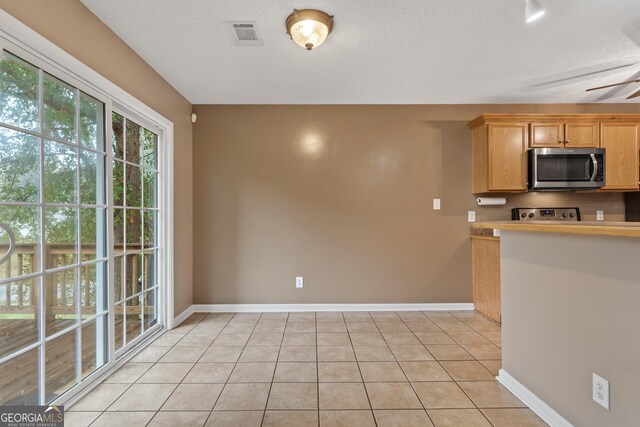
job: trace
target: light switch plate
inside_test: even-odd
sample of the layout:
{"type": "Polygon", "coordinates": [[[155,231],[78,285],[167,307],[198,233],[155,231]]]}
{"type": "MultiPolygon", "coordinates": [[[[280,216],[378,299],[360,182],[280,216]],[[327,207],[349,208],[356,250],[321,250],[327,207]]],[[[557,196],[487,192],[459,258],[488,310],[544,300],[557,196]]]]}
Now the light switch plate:
{"type": "Polygon", "coordinates": [[[433,199],[433,209],[436,210],[440,210],[441,208],[441,200],[439,199],[433,199]]]}
{"type": "Polygon", "coordinates": [[[296,288],[303,288],[304,284],[304,278],[300,276],[298,277],[296,277],[296,288]]]}
{"type": "Polygon", "coordinates": [[[603,221],[604,219],[604,211],[599,210],[599,211],[596,212],[598,222],[599,221],[603,221]]]}
{"type": "Polygon", "coordinates": [[[468,222],[475,222],[476,220],[476,212],[474,211],[468,211],[468,222]]]}

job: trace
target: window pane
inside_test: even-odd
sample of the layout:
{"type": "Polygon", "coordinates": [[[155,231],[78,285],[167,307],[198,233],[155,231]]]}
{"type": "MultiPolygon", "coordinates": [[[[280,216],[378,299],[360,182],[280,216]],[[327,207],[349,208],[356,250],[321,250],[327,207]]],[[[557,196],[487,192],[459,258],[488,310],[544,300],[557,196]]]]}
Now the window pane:
{"type": "Polygon", "coordinates": [[[157,319],[156,306],[157,306],[156,299],[157,294],[156,289],[145,292],[145,296],[143,304],[144,310],[144,327],[145,331],[153,326],[157,323],[157,319]]]}
{"type": "Polygon", "coordinates": [[[114,301],[117,303],[121,302],[124,298],[123,286],[124,282],[123,279],[125,263],[125,256],[114,257],[114,276],[113,285],[114,301]]]}
{"type": "Polygon", "coordinates": [[[128,343],[137,337],[142,334],[142,302],[144,298],[141,295],[125,302],[126,316],[126,342],[128,343]]]}
{"type": "Polygon", "coordinates": [[[124,120],[122,116],[114,112],[112,114],[112,144],[113,158],[124,160],[124,120]]]}
{"type": "Polygon", "coordinates": [[[104,152],[104,104],[101,102],[81,92],[80,95],[80,138],[81,144],[104,152]]]}
{"type": "Polygon", "coordinates": [[[144,275],[143,282],[144,289],[150,289],[156,285],[155,262],[155,251],[146,251],[143,255],[144,275]]]}
{"type": "Polygon", "coordinates": [[[91,208],[82,208],[80,224],[81,228],[81,257],[83,262],[106,257],[106,239],[104,227],[106,215],[106,210],[102,208],[93,209],[91,208]]]}
{"type": "Polygon", "coordinates": [[[106,310],[106,284],[105,263],[100,262],[92,265],[82,267],[81,272],[81,283],[80,281],[81,291],[82,319],[85,319],[99,312],[106,310]]]}
{"type": "Polygon", "coordinates": [[[114,160],[113,163],[113,206],[124,206],[124,163],[119,161],[114,160]]]}
{"type": "Polygon", "coordinates": [[[48,203],[78,203],[77,188],[77,149],[67,145],[47,140],[45,143],[45,201],[48,203]]]}
{"type": "Polygon", "coordinates": [[[115,343],[115,350],[117,351],[124,346],[124,324],[125,326],[124,318],[125,320],[124,311],[124,303],[114,305],[115,327],[114,331],[115,333],[114,339],[115,343]]]}
{"type": "Polygon", "coordinates": [[[77,217],[78,213],[76,208],[45,208],[45,238],[47,246],[46,268],[51,269],[73,264],[77,262],[76,244],[77,238],[77,217]]]}
{"type": "Polygon", "coordinates": [[[104,315],[82,326],[82,377],[83,379],[97,369],[105,364],[107,359],[107,350],[108,346],[107,339],[107,317],[104,315]]]}
{"type": "Polygon", "coordinates": [[[44,72],[44,104],[43,108],[44,114],[44,135],[49,137],[76,143],[76,110],[77,96],[77,90],[58,79],[44,72]]]}
{"type": "Polygon", "coordinates": [[[77,292],[77,269],[69,269],[45,275],[45,296],[46,336],[50,336],[77,323],[78,317],[76,308],[77,292]]]}
{"type": "Polygon", "coordinates": [[[104,156],[89,152],[84,150],[80,150],[80,200],[82,204],[105,204],[104,175],[104,156]]]}
{"type": "Polygon", "coordinates": [[[45,344],[45,398],[46,402],[51,402],[77,383],[76,378],[76,354],[77,330],[74,330],[50,341],[45,344]]]}
{"type": "Polygon", "coordinates": [[[0,285],[0,332],[0,357],[4,357],[38,340],[38,328],[36,314],[38,300],[37,295],[37,279],[32,278],[0,285]]]}
{"type": "Polygon", "coordinates": [[[38,202],[39,198],[40,174],[39,170],[40,146],[39,138],[23,133],[0,127],[0,200],[18,202],[38,202]]]}
{"type": "Polygon", "coordinates": [[[38,368],[39,363],[38,354],[38,349],[36,348],[1,364],[0,365],[0,372],[4,373],[0,377],[0,405],[38,405],[38,368]],[[25,367],[31,367],[26,370],[25,367]]]}
{"type": "Polygon", "coordinates": [[[114,236],[113,243],[114,254],[116,255],[120,254],[124,252],[124,234],[125,212],[123,209],[113,209],[114,236]]]}
{"type": "Polygon", "coordinates": [[[126,174],[126,207],[142,207],[142,189],[140,171],[139,167],[126,164],[125,168],[126,174]]]}
{"type": "Polygon", "coordinates": [[[150,168],[157,169],[157,135],[147,129],[141,128],[142,150],[142,160],[141,165],[145,167],[150,168]]]}
{"type": "Polygon", "coordinates": [[[7,52],[3,52],[2,60],[0,64],[0,121],[14,126],[33,131],[39,131],[39,73],[37,68],[21,60],[7,52]]]}
{"type": "Polygon", "coordinates": [[[141,143],[141,127],[133,121],[126,120],[126,160],[136,165],[140,165],[141,143]]]}
{"type": "Polygon", "coordinates": [[[148,248],[157,246],[156,241],[155,235],[156,229],[156,224],[155,220],[156,216],[156,212],[152,210],[142,210],[143,218],[143,228],[144,240],[143,244],[144,248],[148,248]]]}
{"type": "MultiPolygon", "coordinates": [[[[16,243],[16,248],[10,259],[0,266],[0,279],[16,277],[40,271],[40,266],[37,262],[38,258],[37,255],[39,242],[40,218],[40,208],[5,206],[0,206],[0,222],[10,228],[14,235],[16,243]]],[[[8,233],[0,226],[0,257],[8,252],[10,239],[8,233]]]]}
{"type": "Polygon", "coordinates": [[[126,255],[126,268],[125,299],[142,291],[142,258],[141,254],[135,254],[131,255],[126,255]]]}
{"type": "Polygon", "coordinates": [[[125,211],[126,213],[126,237],[127,249],[128,251],[135,250],[140,250],[142,247],[142,210],[131,210],[129,209],[125,211]]]}
{"type": "Polygon", "coordinates": [[[143,206],[149,208],[157,208],[156,195],[156,189],[157,173],[149,170],[143,169],[143,206]]]}

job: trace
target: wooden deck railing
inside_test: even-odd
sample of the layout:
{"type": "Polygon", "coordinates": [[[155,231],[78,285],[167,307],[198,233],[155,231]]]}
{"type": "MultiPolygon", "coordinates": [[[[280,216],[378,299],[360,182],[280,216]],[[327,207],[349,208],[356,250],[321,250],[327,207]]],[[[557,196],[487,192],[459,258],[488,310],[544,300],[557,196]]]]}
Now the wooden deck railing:
{"type": "MultiPolygon", "coordinates": [[[[0,285],[0,313],[25,314],[34,314],[36,310],[36,302],[38,289],[36,279],[17,279],[17,277],[33,273],[39,264],[39,245],[19,244],[15,249],[10,259],[0,266],[0,279],[16,277],[16,281],[0,285]]],[[[76,280],[73,269],[64,272],[48,273],[45,277],[45,302],[47,315],[74,314],[76,310],[77,299],[81,297],[81,310],[83,314],[95,313],[95,298],[96,286],[95,279],[87,268],[81,268],[79,277],[80,283],[80,293],[76,293],[76,280]]],[[[48,270],[75,263],[76,249],[74,244],[52,244],[47,246],[44,264],[48,270]]],[[[142,289],[140,266],[140,254],[129,255],[130,269],[127,273],[128,279],[122,276],[122,281],[130,285],[126,295],[132,295],[142,289]]],[[[145,274],[149,274],[151,270],[150,260],[145,256],[143,269],[145,274]]],[[[95,256],[95,250],[88,250],[83,247],[81,257],[95,256]]],[[[135,312],[136,300],[127,303],[127,312],[135,312]]],[[[118,257],[116,262],[120,263],[120,271],[124,271],[125,257],[118,257]]],[[[128,249],[142,249],[139,245],[127,244],[128,249]]],[[[6,253],[8,247],[0,245],[0,253],[6,253]]],[[[115,248],[120,252],[123,248],[120,246],[115,248]]]]}

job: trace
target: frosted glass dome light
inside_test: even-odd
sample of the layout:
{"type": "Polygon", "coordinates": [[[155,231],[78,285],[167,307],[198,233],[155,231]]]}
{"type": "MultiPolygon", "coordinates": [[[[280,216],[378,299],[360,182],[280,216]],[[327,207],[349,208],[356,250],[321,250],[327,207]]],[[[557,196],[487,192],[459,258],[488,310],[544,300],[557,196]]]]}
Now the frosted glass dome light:
{"type": "Polygon", "coordinates": [[[286,26],[287,32],[295,43],[303,47],[309,51],[321,45],[326,39],[333,29],[333,17],[320,10],[310,9],[298,10],[294,9],[293,13],[288,16],[286,20],[286,26]]]}

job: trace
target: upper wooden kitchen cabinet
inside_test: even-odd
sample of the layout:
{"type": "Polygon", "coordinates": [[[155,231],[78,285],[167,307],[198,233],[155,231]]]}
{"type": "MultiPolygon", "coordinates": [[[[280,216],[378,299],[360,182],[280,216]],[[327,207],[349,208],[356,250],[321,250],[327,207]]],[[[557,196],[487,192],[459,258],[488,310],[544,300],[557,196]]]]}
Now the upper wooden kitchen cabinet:
{"type": "Polygon", "coordinates": [[[502,192],[527,192],[526,176],[527,174],[525,154],[528,143],[528,123],[485,122],[479,123],[474,127],[474,121],[468,125],[472,128],[473,188],[473,193],[502,192]]]}
{"type": "Polygon", "coordinates": [[[638,131],[639,127],[638,123],[601,123],[601,147],[606,149],[605,187],[601,191],[638,191],[639,172],[638,159],[639,155],[638,148],[638,131]]]}
{"type": "Polygon", "coordinates": [[[599,124],[597,121],[591,122],[572,121],[568,122],[555,122],[532,122],[530,125],[530,148],[594,148],[598,147],[600,143],[599,136],[599,124]]]}

